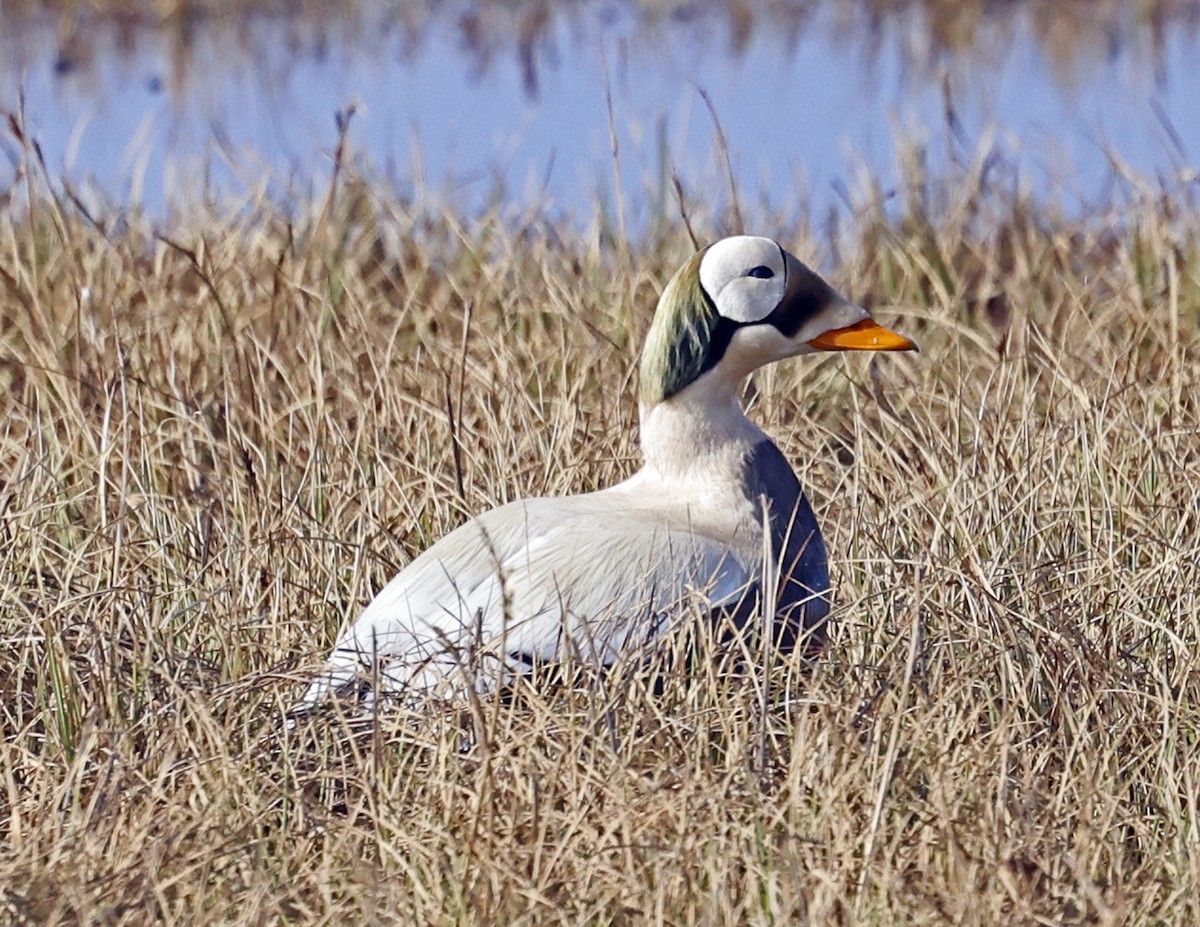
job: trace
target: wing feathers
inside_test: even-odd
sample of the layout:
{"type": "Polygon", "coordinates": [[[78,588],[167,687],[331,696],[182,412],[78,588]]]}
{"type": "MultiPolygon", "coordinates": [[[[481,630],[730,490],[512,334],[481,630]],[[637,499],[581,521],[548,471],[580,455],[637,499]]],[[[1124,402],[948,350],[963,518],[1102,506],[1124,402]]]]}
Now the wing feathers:
{"type": "Polygon", "coordinates": [[[575,656],[608,664],[619,654],[658,636],[691,598],[710,606],[738,599],[757,577],[757,565],[745,562],[729,546],[684,529],[672,529],[659,518],[624,512],[618,520],[586,503],[587,497],[575,497],[571,506],[558,499],[527,499],[498,508],[455,530],[418,557],[380,592],[353,626],[339,639],[323,675],[311,685],[300,706],[312,707],[328,695],[361,683],[388,693],[429,691],[458,671],[489,687],[525,660],[554,660],[569,646],[575,656]]]}

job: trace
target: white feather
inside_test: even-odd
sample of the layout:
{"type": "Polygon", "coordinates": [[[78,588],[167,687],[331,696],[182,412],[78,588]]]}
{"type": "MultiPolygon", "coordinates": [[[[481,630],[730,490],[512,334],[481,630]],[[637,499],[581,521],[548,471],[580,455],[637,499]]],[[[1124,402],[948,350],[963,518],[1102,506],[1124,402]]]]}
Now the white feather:
{"type": "MultiPolygon", "coordinates": [[[[420,696],[439,689],[490,688],[532,663],[572,655],[604,665],[654,639],[682,615],[734,605],[757,593],[766,555],[780,568],[772,620],[789,628],[791,646],[821,625],[828,610],[828,577],[824,545],[811,510],[788,463],[760,429],[743,414],[738,401],[739,383],[757,366],[813,350],[811,338],[867,319],[867,314],[829,289],[828,285],[771,240],[741,237],[722,241],[678,272],[659,307],[660,330],[688,338],[712,329],[699,315],[681,316],[710,310],[688,295],[702,286],[720,315],[739,326],[680,387],[643,406],[641,422],[642,470],[619,485],[581,496],[524,499],[485,513],[438,541],[389,582],[337,642],[323,672],[310,685],[300,707],[308,709],[342,688],[366,683],[368,704],[379,694],[420,696]]],[[[647,341],[667,353],[643,357],[643,369],[677,382],[684,367],[671,368],[671,358],[695,359],[693,341],[681,352],[661,337],[647,341]]]]}
{"type": "MultiPolygon", "coordinates": [[[[336,644],[325,672],[309,688],[302,705],[314,706],[330,691],[378,674],[381,689],[390,692],[426,692],[453,676],[487,688],[503,680],[517,653],[542,662],[570,655],[603,664],[655,637],[695,603],[707,607],[736,601],[758,574],[753,545],[737,545],[732,538],[754,533],[720,526],[727,541],[700,532],[715,527],[710,500],[697,499],[695,507],[678,506],[678,486],[655,486],[653,477],[642,475],[610,489],[575,497],[526,499],[489,511],[439,540],[386,586],[336,644]]],[[[752,529],[753,512],[744,497],[735,504],[752,529]]]]}

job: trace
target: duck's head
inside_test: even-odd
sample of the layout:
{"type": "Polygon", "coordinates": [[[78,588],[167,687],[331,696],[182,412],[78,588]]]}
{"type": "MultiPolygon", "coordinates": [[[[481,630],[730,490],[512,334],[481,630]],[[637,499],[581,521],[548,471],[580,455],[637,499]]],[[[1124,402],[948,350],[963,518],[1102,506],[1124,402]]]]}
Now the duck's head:
{"type": "Polygon", "coordinates": [[[744,377],[757,368],[788,357],[820,351],[862,350],[885,351],[919,350],[914,342],[875,323],[865,310],[842,297],[820,277],[772,239],[738,236],[722,239],[696,254],[675,273],[661,296],[641,357],[640,399],[647,407],[672,397],[700,380],[711,380],[714,387],[734,388],[744,377]]]}

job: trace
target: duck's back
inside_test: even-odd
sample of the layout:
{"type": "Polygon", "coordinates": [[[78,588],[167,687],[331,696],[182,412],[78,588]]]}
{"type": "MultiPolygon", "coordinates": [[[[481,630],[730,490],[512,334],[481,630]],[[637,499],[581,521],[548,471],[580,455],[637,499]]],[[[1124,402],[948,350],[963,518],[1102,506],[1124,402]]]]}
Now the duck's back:
{"type": "Polygon", "coordinates": [[[324,674],[310,688],[302,704],[312,706],[328,693],[361,681],[387,693],[428,692],[450,680],[454,689],[470,683],[483,688],[534,664],[570,656],[605,665],[660,635],[678,615],[725,612],[744,622],[761,615],[763,499],[770,501],[771,550],[779,568],[775,639],[782,650],[791,650],[802,637],[817,642],[827,610],[828,577],[824,547],[811,509],[786,458],[766,439],[746,452],[735,481],[690,493],[670,492],[646,473],[603,491],[570,497],[521,499],[487,512],[454,530],[423,553],[386,585],[336,644],[324,674]]]}
{"type": "Polygon", "coordinates": [[[672,618],[693,604],[729,600],[746,588],[756,567],[729,545],[696,532],[685,518],[669,518],[661,506],[636,507],[620,486],[605,491],[572,497],[523,499],[487,512],[440,539],[389,582],[336,644],[324,674],[310,688],[303,703],[312,706],[328,692],[374,676],[378,688],[390,693],[433,690],[450,676],[488,686],[500,676],[569,654],[602,665],[660,635],[672,618]]]}

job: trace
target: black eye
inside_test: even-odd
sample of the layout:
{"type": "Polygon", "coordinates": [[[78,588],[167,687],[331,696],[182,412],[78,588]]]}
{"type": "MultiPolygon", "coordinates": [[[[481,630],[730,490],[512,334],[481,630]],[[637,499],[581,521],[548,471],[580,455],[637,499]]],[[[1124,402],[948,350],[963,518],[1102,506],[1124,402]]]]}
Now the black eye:
{"type": "Polygon", "coordinates": [[[764,265],[760,265],[748,271],[746,275],[752,277],[763,279],[768,279],[774,277],[774,271],[770,268],[764,265]]]}

